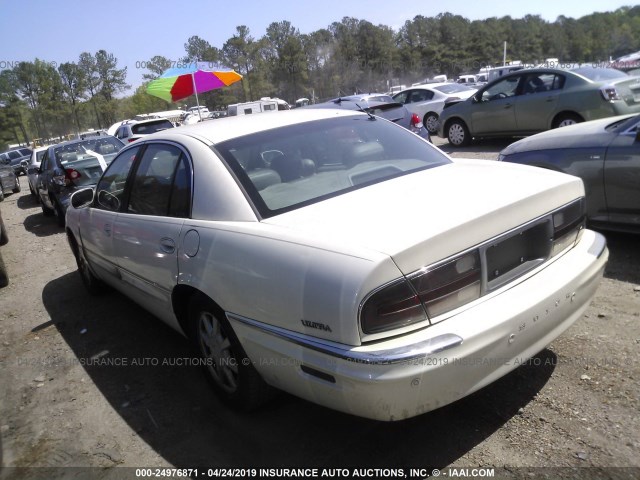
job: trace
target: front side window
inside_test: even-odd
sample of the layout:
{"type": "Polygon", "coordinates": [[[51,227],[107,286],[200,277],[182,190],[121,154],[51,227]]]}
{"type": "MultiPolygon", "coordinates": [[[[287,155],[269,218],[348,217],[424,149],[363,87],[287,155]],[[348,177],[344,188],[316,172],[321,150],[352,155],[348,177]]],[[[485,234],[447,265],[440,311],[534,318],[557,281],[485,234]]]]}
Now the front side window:
{"type": "Polygon", "coordinates": [[[124,199],[124,188],[132,166],[141,147],[132,149],[128,150],[117,157],[109,166],[97,185],[94,206],[103,210],[118,211],[124,199]]]}
{"type": "Polygon", "coordinates": [[[285,126],[248,135],[223,142],[213,147],[222,157],[241,183],[250,200],[263,218],[275,215],[373,184],[451,162],[444,154],[411,132],[390,122],[361,115],[326,119],[285,126]]]}
{"type": "Polygon", "coordinates": [[[518,85],[520,80],[520,76],[511,76],[496,83],[482,92],[481,99],[482,102],[492,101],[511,97],[516,95],[518,85]]]}
{"type": "Polygon", "coordinates": [[[189,177],[182,152],[177,146],[166,144],[153,144],[148,146],[143,155],[133,180],[127,211],[134,214],[162,216],[187,216],[190,196],[189,191],[189,177]]]}

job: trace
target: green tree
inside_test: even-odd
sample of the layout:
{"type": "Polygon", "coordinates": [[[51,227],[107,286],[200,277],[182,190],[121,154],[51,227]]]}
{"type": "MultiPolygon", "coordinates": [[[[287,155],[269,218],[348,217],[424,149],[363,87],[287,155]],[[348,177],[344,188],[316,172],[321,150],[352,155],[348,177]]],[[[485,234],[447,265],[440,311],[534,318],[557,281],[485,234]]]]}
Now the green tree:
{"type": "Polygon", "coordinates": [[[70,105],[76,128],[78,131],[82,131],[78,113],[78,109],[80,101],[85,98],[85,93],[87,89],[83,70],[75,63],[68,62],[62,64],[58,67],[58,71],[61,80],[64,97],[66,101],[70,105]]]}
{"type": "Polygon", "coordinates": [[[150,81],[158,78],[168,69],[172,67],[172,61],[161,55],[156,55],[146,62],[146,67],[149,72],[142,75],[143,80],[150,81]]]}

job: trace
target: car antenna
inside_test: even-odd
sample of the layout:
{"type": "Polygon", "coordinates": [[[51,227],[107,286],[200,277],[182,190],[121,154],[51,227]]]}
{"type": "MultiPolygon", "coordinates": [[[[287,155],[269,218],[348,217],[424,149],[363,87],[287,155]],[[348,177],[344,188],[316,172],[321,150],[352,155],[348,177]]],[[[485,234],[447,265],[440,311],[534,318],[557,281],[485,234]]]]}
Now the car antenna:
{"type": "Polygon", "coordinates": [[[361,111],[367,114],[371,120],[376,120],[376,117],[369,111],[365,109],[360,105],[357,103],[354,104],[361,110],[359,111],[361,111]]]}

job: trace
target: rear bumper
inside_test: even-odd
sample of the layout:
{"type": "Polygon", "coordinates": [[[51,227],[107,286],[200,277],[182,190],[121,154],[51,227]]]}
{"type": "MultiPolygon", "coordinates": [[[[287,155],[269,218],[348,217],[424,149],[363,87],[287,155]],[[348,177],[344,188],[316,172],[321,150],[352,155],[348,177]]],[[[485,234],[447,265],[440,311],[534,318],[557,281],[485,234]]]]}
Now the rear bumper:
{"type": "Polygon", "coordinates": [[[605,238],[600,234],[587,230],[578,245],[527,278],[503,288],[459,314],[425,329],[385,341],[357,347],[321,342],[310,337],[286,331],[231,314],[227,315],[250,359],[268,383],[313,402],[354,415],[388,421],[404,419],[436,409],[468,395],[503,376],[543,349],[580,317],[595,294],[608,258],[605,238]]]}

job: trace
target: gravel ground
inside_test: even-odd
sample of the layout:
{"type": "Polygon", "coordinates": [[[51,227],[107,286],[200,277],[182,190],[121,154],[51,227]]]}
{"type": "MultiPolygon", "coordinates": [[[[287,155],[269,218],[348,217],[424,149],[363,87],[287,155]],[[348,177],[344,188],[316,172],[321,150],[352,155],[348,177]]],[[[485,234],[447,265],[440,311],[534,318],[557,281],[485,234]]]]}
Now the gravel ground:
{"type": "MultiPolygon", "coordinates": [[[[188,364],[192,354],[186,341],[126,298],[113,292],[93,298],[84,291],[64,234],[51,217],[44,217],[22,176],[23,193],[8,195],[0,207],[11,240],[1,251],[11,280],[0,296],[0,478],[136,478],[136,470],[111,467],[186,468],[317,468],[348,469],[351,476],[354,469],[403,468],[403,475],[427,477],[437,467],[443,476],[469,476],[483,472],[453,469],[498,467],[497,476],[524,478],[640,478],[640,253],[637,236],[607,233],[611,258],[596,298],[583,317],[549,347],[509,375],[469,397],[431,413],[398,423],[379,423],[335,412],[284,394],[265,408],[249,414],[230,410],[217,400],[200,370],[188,364]]],[[[454,152],[454,156],[494,159],[506,142],[487,142],[454,152]]],[[[393,472],[365,471],[370,477],[393,477],[393,472]]],[[[248,478],[252,472],[227,472],[248,478]]]]}

